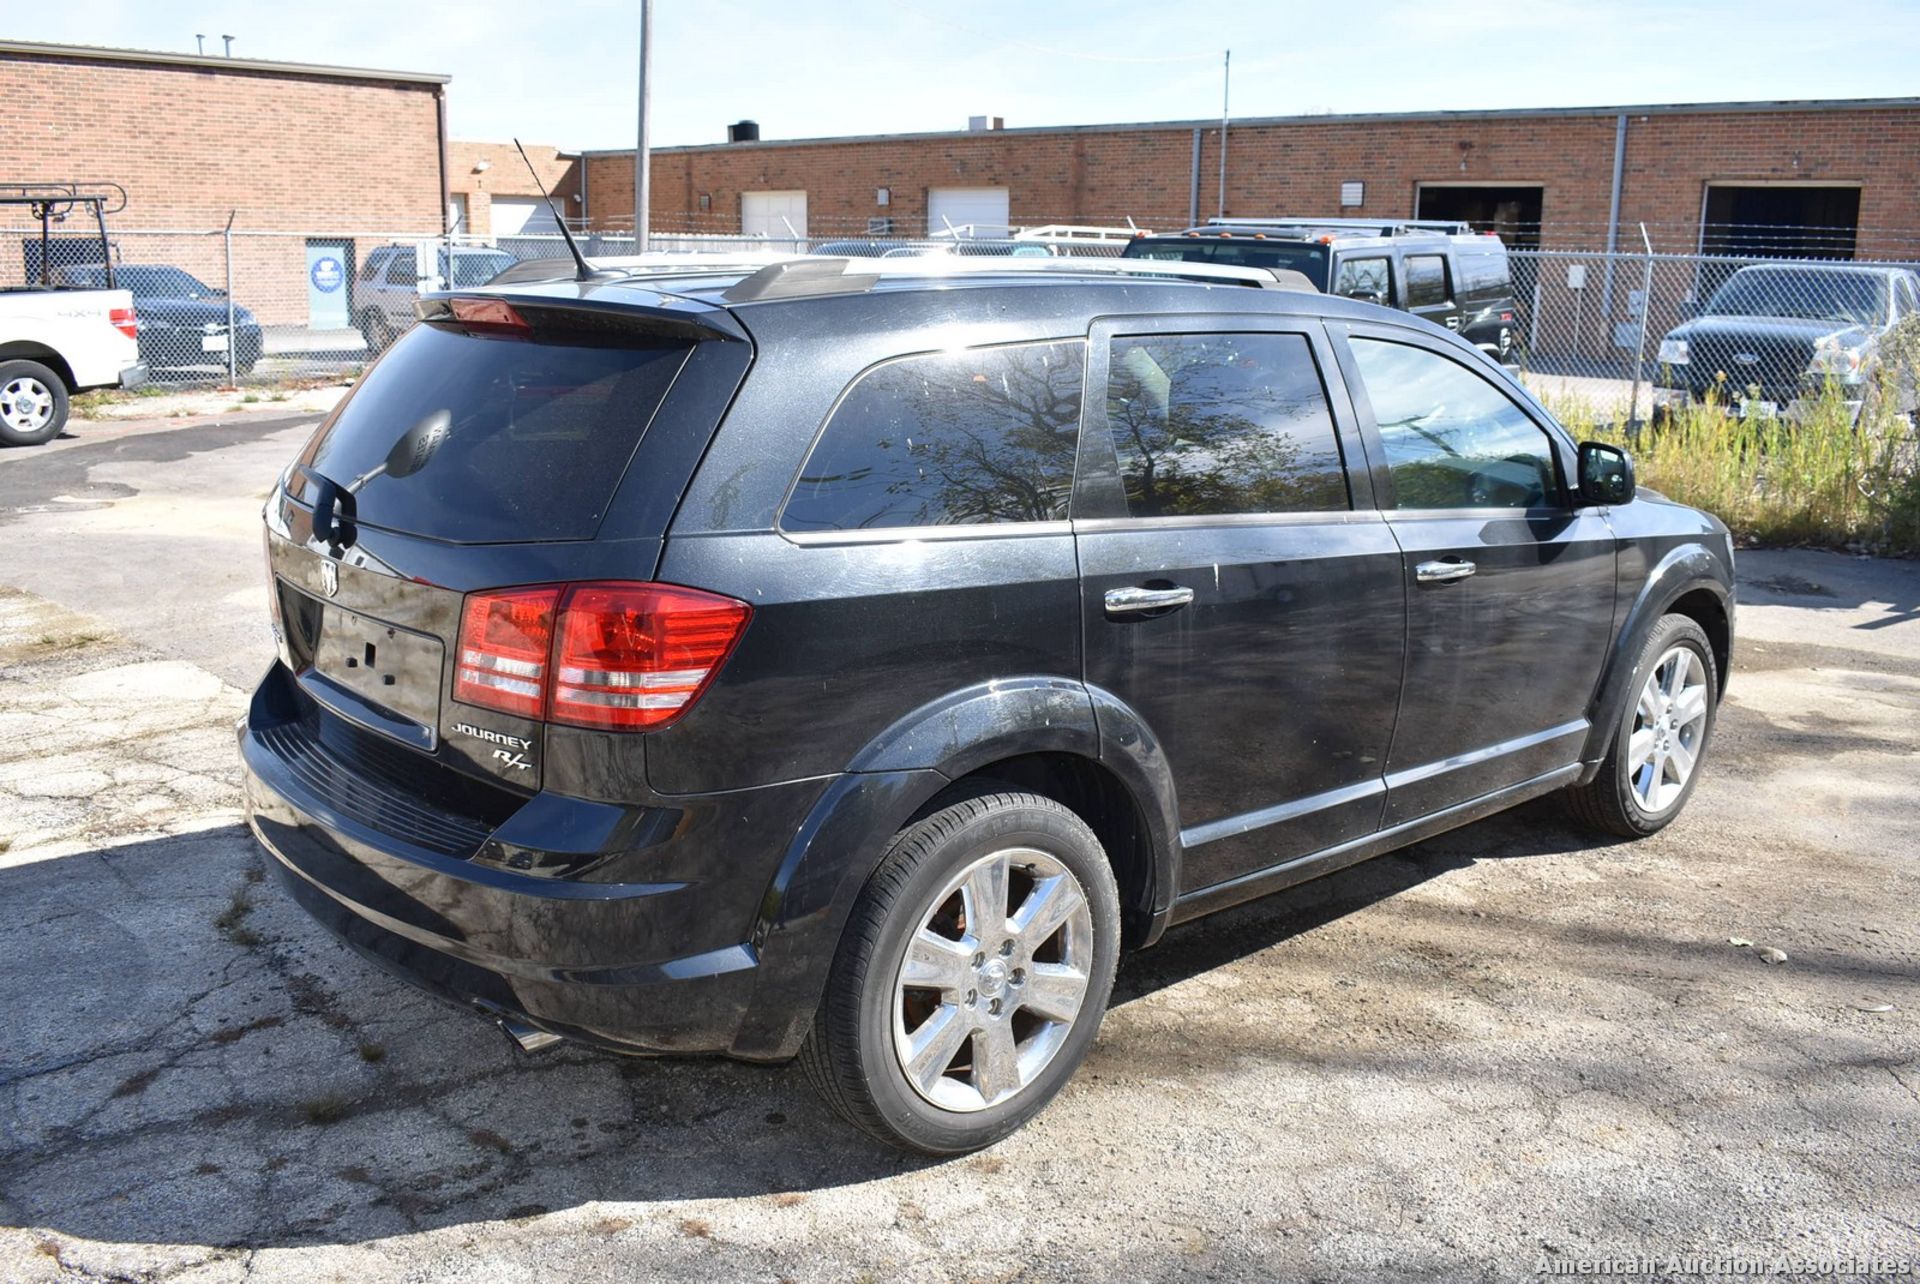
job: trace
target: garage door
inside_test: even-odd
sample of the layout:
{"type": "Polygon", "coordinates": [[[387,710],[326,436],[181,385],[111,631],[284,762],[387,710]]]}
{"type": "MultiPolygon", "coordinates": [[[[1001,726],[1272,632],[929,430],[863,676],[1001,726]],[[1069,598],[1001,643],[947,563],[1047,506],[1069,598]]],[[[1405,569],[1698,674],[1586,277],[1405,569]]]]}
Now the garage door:
{"type": "Polygon", "coordinates": [[[747,192],[742,194],[742,229],[748,235],[774,238],[805,237],[807,230],[807,198],[805,190],[789,191],[747,192]]]}
{"type": "Polygon", "coordinates": [[[1005,188],[937,188],[928,190],[928,233],[944,232],[949,226],[957,228],[972,227],[977,236],[1005,236],[1009,231],[1009,191],[1005,188]]]}
{"type": "Polygon", "coordinates": [[[558,228],[545,201],[531,198],[507,198],[495,197],[491,202],[491,219],[490,234],[495,237],[525,235],[558,235],[558,228]]]}

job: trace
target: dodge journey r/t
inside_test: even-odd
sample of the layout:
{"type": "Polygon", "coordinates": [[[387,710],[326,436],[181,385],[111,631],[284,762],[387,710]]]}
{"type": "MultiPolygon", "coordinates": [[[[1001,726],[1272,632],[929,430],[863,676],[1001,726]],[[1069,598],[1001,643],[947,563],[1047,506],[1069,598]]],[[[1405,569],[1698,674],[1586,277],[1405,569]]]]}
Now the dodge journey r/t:
{"type": "Polygon", "coordinates": [[[416,983],[501,1023],[526,1046],[567,1039],[608,1049],[800,1062],[835,1109],[872,1135],[929,1153],[962,1153],[1002,1138],[1046,1106],[1094,1042],[1122,951],[1151,945],[1173,924],[1292,885],[1553,791],[1603,832],[1644,836],[1673,821],[1699,779],[1732,649],[1732,547],[1719,521],[1637,489],[1618,448],[1576,442],[1520,386],[1463,339],[1405,313],[1290,286],[1272,274],[1174,263],[813,259],[751,265],[514,268],[487,286],[437,295],[306,444],[264,511],[277,655],[239,732],[252,826],[294,896],[342,939],[416,983]]]}

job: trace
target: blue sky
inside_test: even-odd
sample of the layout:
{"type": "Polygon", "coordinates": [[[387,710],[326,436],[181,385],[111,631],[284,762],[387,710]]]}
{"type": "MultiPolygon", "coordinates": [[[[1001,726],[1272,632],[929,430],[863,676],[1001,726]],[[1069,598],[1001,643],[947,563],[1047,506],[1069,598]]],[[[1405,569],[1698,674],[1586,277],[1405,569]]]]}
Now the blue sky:
{"type": "MultiPolygon", "coordinates": [[[[769,138],[962,128],[970,114],[1001,114],[1010,126],[1205,118],[1220,112],[1220,51],[1232,47],[1234,115],[1920,94],[1920,0],[1854,0],[1834,10],[1800,0],[1573,2],[1569,0],[1377,0],[1363,5],[1266,0],[1197,4],[1124,0],[1071,4],[881,0],[809,4],[801,0],[656,0],[655,145],[722,141],[728,121],[756,118],[769,138]]],[[[456,3],[379,0],[255,3],[238,0],[0,0],[0,33],[12,38],[192,51],[195,33],[236,35],[236,55],[451,73],[450,124],[454,137],[537,141],[571,148],[632,146],[638,0],[460,0],[456,3]]]]}

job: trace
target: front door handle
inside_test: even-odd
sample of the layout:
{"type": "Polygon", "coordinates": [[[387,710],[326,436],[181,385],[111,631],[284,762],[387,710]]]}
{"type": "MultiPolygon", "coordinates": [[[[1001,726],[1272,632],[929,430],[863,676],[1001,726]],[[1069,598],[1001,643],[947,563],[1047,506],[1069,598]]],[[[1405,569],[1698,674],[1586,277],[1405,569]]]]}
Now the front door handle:
{"type": "Polygon", "coordinates": [[[1475,574],[1477,568],[1474,562],[1456,559],[1423,562],[1416,566],[1416,580],[1421,583],[1442,583],[1465,579],[1475,574]]]}
{"type": "Polygon", "coordinates": [[[1185,606],[1194,599],[1194,591],[1190,588],[1177,586],[1169,588],[1126,587],[1108,590],[1104,595],[1104,605],[1107,613],[1126,614],[1165,610],[1185,606]]]}

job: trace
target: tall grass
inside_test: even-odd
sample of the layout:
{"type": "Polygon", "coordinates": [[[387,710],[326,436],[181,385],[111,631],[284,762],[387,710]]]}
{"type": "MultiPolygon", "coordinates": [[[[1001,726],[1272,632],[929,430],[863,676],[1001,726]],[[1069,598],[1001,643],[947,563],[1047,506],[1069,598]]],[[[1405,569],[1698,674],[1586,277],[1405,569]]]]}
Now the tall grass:
{"type": "Polygon", "coordinates": [[[1721,517],[1742,544],[1844,547],[1889,554],[1920,555],[1920,438],[1910,413],[1899,410],[1895,374],[1886,374],[1857,419],[1833,386],[1792,417],[1732,413],[1726,404],[1697,405],[1678,410],[1664,421],[1637,429],[1579,403],[1548,404],[1567,427],[1583,438],[1614,441],[1632,452],[1640,485],[1721,517]]]}

